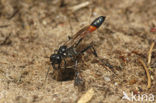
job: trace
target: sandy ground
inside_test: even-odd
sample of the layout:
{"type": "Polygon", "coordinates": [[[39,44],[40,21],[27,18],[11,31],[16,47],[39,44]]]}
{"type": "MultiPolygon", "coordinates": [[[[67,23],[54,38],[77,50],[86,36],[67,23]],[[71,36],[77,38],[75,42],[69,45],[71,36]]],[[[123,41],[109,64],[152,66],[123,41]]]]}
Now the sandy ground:
{"type": "Polygon", "coordinates": [[[147,57],[151,44],[156,42],[156,32],[150,32],[151,28],[156,26],[156,0],[93,0],[89,1],[83,0],[59,0],[1,0],[0,3],[0,103],[73,103],[77,102],[91,87],[93,91],[91,98],[88,103],[131,103],[133,100],[122,100],[123,90],[129,97],[133,93],[138,95],[147,94],[149,100],[149,94],[156,95],[156,45],[153,48],[150,65],[151,69],[149,70],[152,84],[150,89],[147,89],[147,78],[146,73],[142,65],[138,59],[143,60],[146,65],[148,60],[147,57]],[[74,87],[74,80],[62,81],[57,81],[52,78],[53,71],[49,59],[50,55],[65,41],[68,39],[67,37],[72,35],[86,25],[90,24],[92,20],[101,15],[106,16],[106,20],[100,28],[92,34],[92,38],[90,40],[94,42],[99,58],[96,58],[89,53],[85,53],[82,59],[79,63],[79,68],[85,81],[85,87],[84,91],[78,91],[78,87],[74,87]],[[80,4],[85,4],[85,7],[81,7],[77,10],[74,8],[80,4]],[[48,68],[51,68],[46,81],[45,83],[45,79],[48,68]]]}

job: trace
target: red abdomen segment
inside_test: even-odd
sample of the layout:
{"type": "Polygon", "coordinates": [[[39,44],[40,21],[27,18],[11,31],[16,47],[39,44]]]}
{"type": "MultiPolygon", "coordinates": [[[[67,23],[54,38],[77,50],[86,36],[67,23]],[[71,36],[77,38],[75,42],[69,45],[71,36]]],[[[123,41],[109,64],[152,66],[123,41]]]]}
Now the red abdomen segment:
{"type": "Polygon", "coordinates": [[[96,18],[91,24],[88,29],[89,32],[93,32],[94,31],[101,26],[101,25],[104,21],[106,17],[105,16],[101,16],[97,18],[96,18]]]}

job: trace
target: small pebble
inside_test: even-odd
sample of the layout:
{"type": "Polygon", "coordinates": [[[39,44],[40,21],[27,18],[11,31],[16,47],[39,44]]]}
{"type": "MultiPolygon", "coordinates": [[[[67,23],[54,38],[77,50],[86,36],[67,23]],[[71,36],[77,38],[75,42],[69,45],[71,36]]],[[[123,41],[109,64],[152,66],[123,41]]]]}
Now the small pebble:
{"type": "Polygon", "coordinates": [[[114,85],[117,86],[118,84],[116,81],[114,85]]]}
{"type": "Polygon", "coordinates": [[[105,76],[104,79],[104,80],[108,82],[112,80],[110,78],[105,76]]]}

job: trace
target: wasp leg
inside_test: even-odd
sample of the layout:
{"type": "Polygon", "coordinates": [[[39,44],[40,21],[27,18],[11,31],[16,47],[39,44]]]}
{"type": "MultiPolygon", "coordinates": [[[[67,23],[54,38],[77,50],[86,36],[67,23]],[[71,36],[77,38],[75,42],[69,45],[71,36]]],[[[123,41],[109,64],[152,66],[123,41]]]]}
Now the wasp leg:
{"type": "Polygon", "coordinates": [[[58,69],[61,69],[61,63],[58,64],[58,69]]]}
{"type": "Polygon", "coordinates": [[[54,66],[57,64],[53,63],[52,62],[52,66],[54,70],[60,69],[61,67],[61,63],[58,63],[58,67],[54,66]]]}
{"type": "Polygon", "coordinates": [[[64,69],[66,69],[66,64],[67,64],[65,59],[63,59],[64,61],[64,69]]]}
{"type": "Polygon", "coordinates": [[[83,39],[84,38],[81,38],[74,47],[76,48],[83,39]]]}
{"type": "Polygon", "coordinates": [[[77,61],[78,62],[76,58],[75,61],[74,69],[75,73],[75,77],[76,79],[79,73],[78,69],[77,68],[77,63],[78,65],[77,61]]]}
{"type": "Polygon", "coordinates": [[[90,45],[78,53],[80,54],[85,52],[89,49],[91,49],[91,50],[95,57],[99,57],[98,56],[94,47],[92,46],[94,45],[90,45]]]}
{"type": "Polygon", "coordinates": [[[92,53],[97,57],[98,57],[97,53],[93,45],[91,48],[92,49],[92,53]]]}
{"type": "Polygon", "coordinates": [[[54,68],[56,71],[56,67],[54,63],[52,63],[53,70],[54,68]]]}
{"type": "Polygon", "coordinates": [[[74,86],[77,86],[84,83],[82,83],[83,81],[80,77],[80,76],[78,72],[76,72],[75,75],[74,86]]]}
{"type": "Polygon", "coordinates": [[[75,60],[74,70],[77,71],[77,60],[75,58],[74,62],[75,60]]]}
{"type": "Polygon", "coordinates": [[[74,71],[75,69],[75,76],[74,85],[77,86],[78,85],[80,81],[79,74],[77,67],[77,60],[75,60],[74,71]]]}
{"type": "Polygon", "coordinates": [[[85,88],[85,81],[84,80],[80,74],[79,70],[77,68],[77,59],[75,62],[75,66],[74,70],[75,68],[75,73],[74,86],[78,87],[79,92],[80,91],[83,91],[85,88]]]}

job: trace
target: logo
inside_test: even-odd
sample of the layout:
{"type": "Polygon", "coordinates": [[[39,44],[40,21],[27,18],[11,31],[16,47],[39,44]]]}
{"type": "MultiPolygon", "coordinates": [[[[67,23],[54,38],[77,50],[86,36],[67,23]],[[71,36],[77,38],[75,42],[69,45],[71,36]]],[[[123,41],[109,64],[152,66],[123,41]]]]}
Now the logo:
{"type": "Polygon", "coordinates": [[[152,94],[134,94],[132,91],[131,95],[127,95],[126,92],[123,91],[123,95],[122,100],[126,100],[134,102],[132,101],[141,101],[144,102],[142,101],[153,102],[154,100],[154,95],[152,94]]]}

